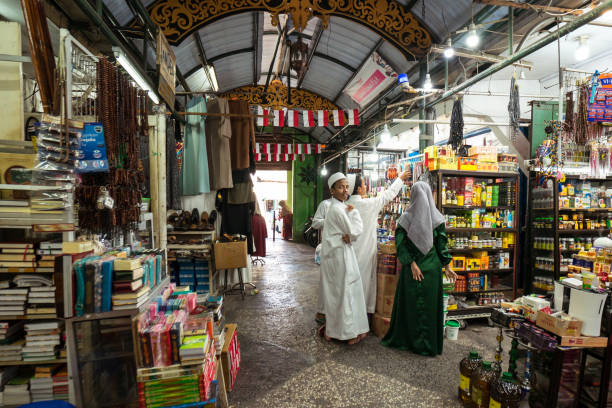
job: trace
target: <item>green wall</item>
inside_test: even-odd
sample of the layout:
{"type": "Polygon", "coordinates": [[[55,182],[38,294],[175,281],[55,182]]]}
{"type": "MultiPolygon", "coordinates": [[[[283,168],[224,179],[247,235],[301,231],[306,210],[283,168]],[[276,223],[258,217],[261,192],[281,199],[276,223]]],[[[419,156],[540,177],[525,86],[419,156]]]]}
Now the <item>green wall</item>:
{"type": "Polygon", "coordinates": [[[547,121],[553,120],[557,120],[558,114],[558,102],[542,102],[534,101],[532,104],[532,125],[530,128],[531,158],[535,158],[537,149],[546,137],[545,129],[547,125],[547,121]]]}
{"type": "Polygon", "coordinates": [[[303,242],[303,227],[308,218],[314,215],[315,191],[315,187],[314,183],[303,183],[300,176],[302,168],[313,168],[315,165],[314,155],[306,155],[306,158],[303,162],[298,160],[293,161],[293,240],[297,242],[303,242]]]}

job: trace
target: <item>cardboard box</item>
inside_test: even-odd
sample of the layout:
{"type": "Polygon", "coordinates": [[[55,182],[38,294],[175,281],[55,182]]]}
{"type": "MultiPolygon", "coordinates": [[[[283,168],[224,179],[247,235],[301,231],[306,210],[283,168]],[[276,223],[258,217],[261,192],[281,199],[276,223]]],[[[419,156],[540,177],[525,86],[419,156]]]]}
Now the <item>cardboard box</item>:
{"type": "Polygon", "coordinates": [[[548,331],[560,336],[580,336],[583,322],[564,313],[556,314],[555,316],[547,314],[541,311],[538,311],[536,317],[536,325],[548,331]],[[571,320],[562,319],[561,316],[570,318],[571,320]]]}
{"type": "Polygon", "coordinates": [[[390,317],[386,317],[378,313],[373,316],[372,323],[372,330],[376,336],[381,338],[385,336],[389,328],[390,324],[390,317]]]}
{"type": "Polygon", "coordinates": [[[239,268],[247,267],[247,242],[246,241],[230,242],[216,242],[214,245],[214,261],[216,270],[239,268]]]}
{"type": "Polygon", "coordinates": [[[225,331],[225,341],[221,353],[220,361],[221,363],[226,390],[231,391],[235,384],[237,374],[240,368],[241,359],[240,348],[237,335],[237,324],[227,324],[224,329],[225,331]]]}
{"type": "Polygon", "coordinates": [[[465,157],[459,157],[458,168],[458,170],[471,171],[476,171],[477,169],[477,163],[478,163],[477,159],[465,157]]]}
{"type": "Polygon", "coordinates": [[[607,347],[608,341],[608,337],[597,337],[575,336],[561,336],[560,346],[582,347],[589,348],[603,348],[607,347]]]}
{"type": "Polygon", "coordinates": [[[399,276],[398,275],[382,274],[377,274],[377,296],[379,293],[382,297],[387,296],[394,296],[396,289],[399,276]]]}
{"type": "Polygon", "coordinates": [[[394,296],[384,296],[383,299],[383,305],[382,312],[383,316],[385,316],[390,317],[392,313],[393,309],[394,300],[394,296]]]}

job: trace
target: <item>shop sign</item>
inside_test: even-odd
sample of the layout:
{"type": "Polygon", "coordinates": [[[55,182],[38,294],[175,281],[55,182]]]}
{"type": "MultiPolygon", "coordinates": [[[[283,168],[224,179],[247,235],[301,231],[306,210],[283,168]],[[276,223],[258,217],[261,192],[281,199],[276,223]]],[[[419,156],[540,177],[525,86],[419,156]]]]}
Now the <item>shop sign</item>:
{"type": "Polygon", "coordinates": [[[157,40],[156,61],[158,68],[159,77],[158,92],[170,106],[174,106],[175,94],[176,63],[175,56],[162,30],[158,30],[157,40]]]}
{"type": "Polygon", "coordinates": [[[374,52],[360,70],[352,81],[345,89],[345,93],[353,99],[358,104],[362,107],[366,105],[370,102],[383,90],[392,83],[396,81],[398,75],[391,67],[378,53],[374,52]]]}

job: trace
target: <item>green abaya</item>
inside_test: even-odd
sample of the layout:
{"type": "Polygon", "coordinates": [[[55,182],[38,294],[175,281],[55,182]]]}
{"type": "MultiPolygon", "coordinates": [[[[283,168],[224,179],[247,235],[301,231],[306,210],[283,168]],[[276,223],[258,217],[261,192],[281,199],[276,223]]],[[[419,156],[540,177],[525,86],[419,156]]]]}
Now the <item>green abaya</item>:
{"type": "Polygon", "coordinates": [[[402,265],[394,300],[394,304],[389,329],[382,341],[383,345],[394,348],[411,351],[417,354],[432,356],[443,353],[443,310],[442,271],[443,267],[451,262],[452,258],[447,249],[447,238],[444,223],[433,229],[433,246],[427,254],[423,255],[409,239],[405,230],[399,224],[396,230],[395,239],[398,260],[402,265]],[[424,277],[421,282],[414,280],[412,276],[411,265],[413,261],[417,263],[424,277]]]}

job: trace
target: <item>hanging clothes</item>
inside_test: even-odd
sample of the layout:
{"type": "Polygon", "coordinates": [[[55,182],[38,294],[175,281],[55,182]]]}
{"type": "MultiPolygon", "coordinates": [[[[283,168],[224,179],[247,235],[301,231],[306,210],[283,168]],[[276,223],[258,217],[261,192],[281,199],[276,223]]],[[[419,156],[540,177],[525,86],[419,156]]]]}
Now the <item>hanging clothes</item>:
{"type": "MultiPolygon", "coordinates": [[[[230,141],[231,163],[232,170],[249,168],[250,164],[250,151],[249,147],[251,142],[255,139],[254,130],[254,122],[253,118],[231,117],[231,128],[232,136],[230,141]]],[[[250,115],[251,113],[248,102],[239,100],[229,100],[229,112],[233,114],[250,115]]]]}
{"type": "MultiPolygon", "coordinates": [[[[205,123],[206,143],[210,181],[210,191],[233,187],[230,148],[230,141],[232,134],[230,117],[226,116],[208,116],[205,123]]],[[[228,100],[221,98],[214,98],[209,100],[206,106],[207,113],[221,113],[225,114],[229,113],[229,109],[228,100]]]]}
{"type": "Polygon", "coordinates": [[[181,194],[180,175],[178,169],[176,146],[176,137],[175,120],[169,116],[166,122],[166,192],[167,208],[178,210],[182,209],[181,194]]]}
{"type": "MultiPolygon", "coordinates": [[[[182,181],[182,194],[187,196],[192,195],[197,195],[210,192],[210,183],[206,136],[205,129],[206,117],[197,115],[186,115],[185,134],[183,152],[182,181]]],[[[187,103],[186,112],[206,112],[207,106],[204,98],[200,96],[195,96],[187,103]]]]}
{"type": "Polygon", "coordinates": [[[267,232],[267,226],[264,218],[261,213],[259,203],[255,195],[254,197],[255,209],[252,219],[252,223],[253,239],[255,248],[252,256],[266,257],[266,239],[268,235],[267,232]]]}
{"type": "Polygon", "coordinates": [[[368,313],[375,313],[376,301],[376,289],[377,279],[376,275],[377,257],[377,236],[378,218],[379,214],[386,205],[395,198],[401,190],[404,182],[398,177],[390,187],[376,197],[368,198],[363,198],[358,195],[353,195],[345,202],[358,210],[362,218],[363,226],[363,232],[353,244],[360,270],[367,310],[368,313]]]}
{"type": "Polygon", "coordinates": [[[247,249],[249,254],[253,254],[253,240],[252,217],[255,210],[255,204],[253,200],[253,196],[252,189],[248,196],[247,201],[243,203],[230,203],[229,199],[232,189],[225,189],[221,191],[221,198],[217,204],[217,208],[221,213],[221,233],[234,234],[240,234],[247,237],[247,249]]]}
{"type": "Polygon", "coordinates": [[[368,321],[359,268],[352,244],[346,244],[342,238],[344,234],[349,234],[352,242],[362,233],[362,222],[358,211],[354,210],[347,212],[347,205],[333,197],[331,204],[327,212],[324,224],[321,257],[321,263],[322,283],[324,295],[324,310],[326,317],[326,335],[334,339],[343,340],[353,339],[369,331],[368,321]]]}

